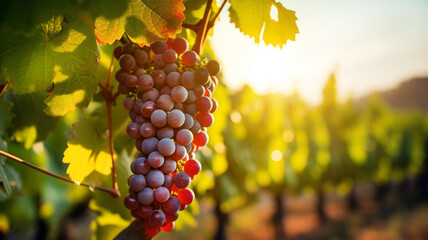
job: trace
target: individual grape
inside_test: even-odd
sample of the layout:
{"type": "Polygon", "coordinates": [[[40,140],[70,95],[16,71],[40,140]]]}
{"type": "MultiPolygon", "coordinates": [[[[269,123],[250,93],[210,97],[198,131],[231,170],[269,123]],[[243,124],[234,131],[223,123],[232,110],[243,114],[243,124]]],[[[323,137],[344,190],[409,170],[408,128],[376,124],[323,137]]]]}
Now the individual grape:
{"type": "Polygon", "coordinates": [[[198,134],[194,135],[193,143],[197,146],[201,147],[206,145],[207,144],[209,139],[207,133],[206,133],[202,131],[201,130],[198,134]]]}
{"type": "Polygon", "coordinates": [[[164,175],[161,171],[156,169],[153,169],[152,168],[146,176],[147,187],[148,186],[154,189],[155,188],[157,188],[163,185],[164,181],[164,175]]]}
{"type": "Polygon", "coordinates": [[[123,46],[123,51],[122,49],[123,54],[130,54],[130,55],[134,54],[135,51],[137,46],[135,46],[137,45],[132,43],[128,43],[123,46]]]}
{"type": "Polygon", "coordinates": [[[123,104],[124,108],[129,110],[133,109],[134,103],[134,101],[130,98],[125,98],[123,102],[123,104]]]}
{"type": "Polygon", "coordinates": [[[138,86],[141,91],[147,91],[153,88],[154,84],[154,80],[153,79],[150,75],[146,74],[145,74],[138,78],[137,82],[138,86]]]}
{"type": "Polygon", "coordinates": [[[183,38],[175,38],[172,43],[172,47],[176,52],[178,54],[184,53],[188,48],[188,41],[183,38]]]}
{"type": "Polygon", "coordinates": [[[150,170],[150,165],[147,158],[143,157],[138,157],[133,163],[132,162],[131,169],[134,174],[139,174],[146,175],[150,170]]]}
{"type": "Polygon", "coordinates": [[[211,60],[207,63],[206,68],[208,69],[209,73],[211,76],[215,76],[220,72],[221,68],[219,63],[215,60],[211,60]]]}
{"type": "Polygon", "coordinates": [[[143,101],[151,101],[156,102],[158,100],[159,96],[159,91],[155,88],[153,88],[145,92],[144,93],[142,97],[143,97],[143,101]]]}
{"type": "Polygon", "coordinates": [[[143,68],[137,68],[134,72],[133,74],[138,78],[144,74],[145,74],[145,72],[143,68]]]}
{"type": "Polygon", "coordinates": [[[175,133],[174,134],[174,129],[169,126],[165,126],[165,127],[158,129],[156,133],[156,137],[159,139],[168,138],[173,138],[175,133]]]}
{"type": "Polygon", "coordinates": [[[160,109],[156,109],[151,115],[151,121],[153,125],[159,128],[164,127],[167,123],[167,113],[164,111],[160,109]]]}
{"type": "Polygon", "coordinates": [[[196,96],[192,90],[190,90],[189,89],[187,98],[185,102],[185,103],[192,104],[190,103],[195,103],[197,99],[196,96]]]}
{"type": "Polygon", "coordinates": [[[179,188],[186,188],[190,185],[191,179],[189,175],[186,172],[182,171],[180,172],[178,172],[174,177],[174,184],[179,188]]]}
{"type": "Polygon", "coordinates": [[[178,210],[177,212],[165,214],[166,216],[166,220],[170,222],[173,222],[177,220],[178,216],[178,210]]]}
{"type": "Polygon", "coordinates": [[[179,110],[175,109],[168,113],[167,118],[168,125],[174,128],[178,128],[182,126],[185,120],[185,116],[183,112],[179,110]]]}
{"type": "Polygon", "coordinates": [[[154,191],[155,200],[161,203],[163,203],[167,201],[170,197],[170,193],[168,189],[168,188],[162,186],[158,188],[154,191]]]}
{"type": "Polygon", "coordinates": [[[211,97],[212,95],[212,93],[209,89],[205,88],[205,91],[204,96],[211,97]]]}
{"type": "Polygon", "coordinates": [[[141,66],[142,66],[149,60],[149,56],[147,52],[141,49],[136,49],[134,53],[135,54],[133,54],[137,64],[141,66]]]}
{"type": "Polygon", "coordinates": [[[164,59],[164,58],[163,54],[158,54],[154,57],[153,61],[154,65],[158,67],[162,67],[165,66],[166,62],[164,59]]]}
{"type": "Polygon", "coordinates": [[[121,69],[117,71],[115,75],[116,80],[120,83],[125,83],[125,80],[127,76],[131,74],[131,73],[128,72],[121,69]]]}
{"type": "Polygon", "coordinates": [[[180,83],[180,73],[176,72],[172,72],[168,73],[166,80],[169,87],[170,86],[172,88],[179,85],[180,83]]]}
{"type": "Polygon", "coordinates": [[[116,59],[119,59],[122,54],[122,50],[123,48],[122,46],[118,46],[116,47],[115,47],[113,52],[116,59]]]}
{"type": "Polygon", "coordinates": [[[138,114],[137,115],[135,118],[135,122],[136,122],[141,125],[142,124],[148,121],[146,120],[148,119],[146,119],[142,116],[138,114]]]}
{"type": "Polygon", "coordinates": [[[183,145],[176,143],[175,145],[175,149],[174,153],[170,156],[171,159],[177,161],[183,159],[187,153],[186,149],[183,145]]]}
{"type": "Polygon", "coordinates": [[[182,73],[181,78],[181,84],[187,89],[194,89],[192,88],[196,87],[196,83],[194,73],[191,71],[186,71],[182,73]]]}
{"type": "Polygon", "coordinates": [[[209,97],[204,96],[199,98],[196,101],[196,107],[199,112],[204,113],[209,113],[213,106],[213,103],[209,97]]]}
{"type": "Polygon", "coordinates": [[[118,89],[119,93],[124,94],[128,94],[131,90],[126,84],[122,83],[120,83],[118,87],[118,89]]]}
{"type": "Polygon", "coordinates": [[[139,111],[140,113],[141,107],[143,105],[143,101],[141,99],[137,99],[134,103],[134,107],[133,110],[138,113],[139,111]]]}
{"type": "Polygon", "coordinates": [[[162,88],[160,92],[161,95],[170,95],[171,92],[171,88],[167,85],[163,87],[162,88]]]}
{"type": "Polygon", "coordinates": [[[209,73],[207,69],[205,68],[200,68],[195,71],[195,79],[198,84],[203,85],[209,82],[209,73]]]}
{"type": "Polygon", "coordinates": [[[163,186],[169,189],[172,187],[173,183],[173,176],[169,174],[165,174],[167,175],[164,175],[164,182],[163,186]]]}
{"type": "Polygon", "coordinates": [[[133,195],[127,195],[124,199],[124,203],[125,207],[131,210],[137,209],[140,205],[137,200],[133,195]]]}
{"type": "Polygon", "coordinates": [[[197,114],[196,104],[192,103],[193,104],[186,104],[185,107],[185,112],[193,116],[197,114]]]}
{"type": "Polygon", "coordinates": [[[177,164],[174,160],[168,159],[164,162],[164,163],[161,168],[161,170],[164,174],[168,174],[174,172],[176,170],[177,164]]]}
{"type": "Polygon", "coordinates": [[[131,74],[127,76],[125,80],[125,84],[130,88],[132,88],[136,86],[137,84],[137,77],[135,75],[131,74]]]}
{"type": "Polygon", "coordinates": [[[199,122],[200,121],[194,120],[194,123],[191,129],[190,130],[194,135],[199,133],[200,132],[202,128],[199,122]]]}
{"type": "Polygon", "coordinates": [[[139,216],[142,218],[148,218],[153,210],[151,206],[147,205],[142,205],[144,206],[140,206],[138,210],[139,216]]]}
{"type": "Polygon", "coordinates": [[[186,66],[191,67],[195,65],[198,62],[199,58],[196,52],[195,52],[191,50],[184,52],[182,56],[182,63],[186,66]]]}
{"type": "Polygon", "coordinates": [[[139,130],[140,126],[139,124],[135,122],[131,122],[127,127],[126,131],[127,131],[128,136],[134,139],[138,138],[139,136],[140,138],[140,132],[139,130]]]}
{"type": "Polygon", "coordinates": [[[172,98],[174,102],[180,103],[185,102],[188,96],[188,91],[182,86],[176,86],[172,88],[171,93],[171,98],[172,98]]]}
{"type": "Polygon", "coordinates": [[[155,127],[149,122],[145,122],[141,124],[140,129],[140,133],[142,137],[146,138],[150,138],[155,136],[156,134],[156,127],[155,127]]]}
{"type": "Polygon", "coordinates": [[[149,218],[150,223],[156,226],[161,226],[165,223],[166,217],[165,219],[165,214],[160,210],[153,210],[149,218]]]}
{"type": "Polygon", "coordinates": [[[144,176],[142,175],[134,175],[130,177],[129,184],[130,190],[137,192],[142,191],[146,186],[146,181],[144,176]]]}
{"type": "Polygon", "coordinates": [[[164,71],[160,70],[156,70],[152,73],[152,77],[154,81],[154,86],[156,87],[160,87],[166,84],[166,73],[164,71]]]}
{"type": "Polygon", "coordinates": [[[138,193],[138,198],[139,202],[143,205],[149,205],[153,202],[154,198],[154,193],[152,188],[148,187],[147,187],[138,193]]]}
{"type": "Polygon", "coordinates": [[[189,159],[184,165],[184,171],[189,174],[189,176],[193,177],[194,176],[198,174],[201,170],[201,165],[199,161],[195,159],[189,159]]]}
{"type": "Polygon", "coordinates": [[[185,116],[185,120],[182,126],[181,127],[181,128],[188,129],[192,128],[194,123],[194,119],[193,118],[190,114],[186,113],[185,116]]]}
{"type": "Polygon", "coordinates": [[[135,111],[131,110],[130,109],[129,116],[130,117],[132,121],[136,122],[136,118],[138,115],[135,111]]]}
{"type": "MultiPolygon", "coordinates": [[[[157,108],[157,106],[155,102],[151,101],[146,101],[141,105],[140,110],[140,112],[143,117],[149,118],[152,114],[157,108]]],[[[141,100],[140,98],[139,100],[141,100]]]]}
{"type": "Polygon", "coordinates": [[[176,141],[180,144],[184,146],[185,146],[192,143],[193,139],[193,135],[191,131],[187,129],[182,129],[178,131],[176,135],[176,141]]]}
{"type": "Polygon", "coordinates": [[[159,153],[163,155],[164,156],[169,156],[174,153],[175,149],[175,143],[169,138],[164,138],[159,141],[157,149],[158,149],[159,153]]]}
{"type": "Polygon", "coordinates": [[[157,40],[159,41],[154,41],[150,46],[150,47],[153,51],[156,54],[160,54],[165,52],[168,48],[167,44],[164,42],[157,40]]]}
{"type": "Polygon", "coordinates": [[[156,168],[157,168],[161,167],[164,163],[164,156],[160,153],[156,151],[154,151],[148,155],[148,161],[151,167],[156,168]]]}
{"type": "Polygon", "coordinates": [[[181,206],[181,204],[179,200],[176,196],[172,196],[163,204],[163,208],[165,212],[165,213],[172,214],[178,212],[181,206]]]}
{"type": "Polygon", "coordinates": [[[184,104],[182,103],[175,103],[174,106],[175,109],[179,110],[184,111],[184,104]]]}
{"type": "Polygon", "coordinates": [[[174,107],[174,102],[171,97],[172,96],[168,95],[165,94],[160,96],[157,102],[157,107],[167,112],[172,110],[174,107]]]}
{"type": "Polygon", "coordinates": [[[136,64],[135,60],[133,56],[129,54],[124,54],[120,57],[119,62],[119,64],[124,71],[130,71],[134,69],[136,65],[136,64]]]}
{"type": "Polygon", "coordinates": [[[202,127],[209,127],[213,124],[214,120],[214,118],[212,114],[210,113],[199,113],[194,117],[198,120],[202,127]]]}
{"type": "Polygon", "coordinates": [[[159,228],[161,229],[161,230],[165,232],[169,232],[173,230],[171,229],[174,229],[175,223],[173,222],[168,222],[167,224],[159,228]]]}
{"type": "Polygon", "coordinates": [[[169,64],[165,64],[164,69],[165,72],[168,73],[172,72],[176,72],[178,71],[178,67],[176,63],[167,63],[169,64]]]}
{"type": "Polygon", "coordinates": [[[196,97],[198,98],[204,96],[205,92],[205,88],[203,86],[199,85],[197,86],[193,89],[193,93],[194,92],[196,97]]]}
{"type": "Polygon", "coordinates": [[[186,205],[188,205],[192,203],[195,197],[193,191],[190,189],[187,188],[179,190],[179,191],[177,196],[181,204],[186,205]]]}
{"type": "Polygon", "coordinates": [[[163,54],[164,60],[168,63],[174,63],[177,59],[178,55],[177,55],[176,51],[175,51],[172,49],[167,49],[163,54]]]}
{"type": "Polygon", "coordinates": [[[149,226],[145,228],[145,234],[150,237],[154,237],[155,236],[159,233],[161,229],[158,227],[149,226]]]}
{"type": "Polygon", "coordinates": [[[213,113],[217,110],[218,106],[218,102],[213,98],[211,98],[212,103],[213,105],[210,111],[210,113],[213,113]]]}
{"type": "Polygon", "coordinates": [[[139,137],[141,138],[137,138],[135,141],[135,146],[138,151],[142,151],[142,143],[144,139],[145,138],[139,137]]]}
{"type": "Polygon", "coordinates": [[[148,155],[149,154],[157,149],[157,145],[159,141],[156,137],[152,137],[152,138],[145,139],[142,143],[142,152],[148,155]]]}

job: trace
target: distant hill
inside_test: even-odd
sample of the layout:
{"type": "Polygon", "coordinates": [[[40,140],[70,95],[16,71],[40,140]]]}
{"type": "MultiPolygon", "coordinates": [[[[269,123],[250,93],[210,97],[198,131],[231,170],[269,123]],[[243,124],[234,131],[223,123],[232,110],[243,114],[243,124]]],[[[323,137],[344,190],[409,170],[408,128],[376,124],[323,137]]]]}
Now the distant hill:
{"type": "MultiPolygon", "coordinates": [[[[376,94],[389,105],[394,109],[403,110],[420,110],[428,113],[428,77],[417,77],[401,83],[400,85],[394,88],[389,90],[373,92],[376,94]]],[[[357,106],[366,105],[370,97],[371,96],[366,96],[357,100],[357,106]]]]}

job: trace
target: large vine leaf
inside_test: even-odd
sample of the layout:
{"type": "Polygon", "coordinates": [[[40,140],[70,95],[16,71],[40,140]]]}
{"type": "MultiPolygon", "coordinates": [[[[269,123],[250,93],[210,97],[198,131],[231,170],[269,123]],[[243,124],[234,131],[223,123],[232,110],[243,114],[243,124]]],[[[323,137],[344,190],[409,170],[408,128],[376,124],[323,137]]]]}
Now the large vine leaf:
{"type": "Polygon", "coordinates": [[[141,45],[149,44],[152,41],[161,38],[175,37],[176,33],[181,32],[181,25],[184,18],[184,6],[180,0],[176,0],[172,1],[168,0],[131,0],[128,4],[127,9],[121,17],[111,19],[101,16],[95,20],[95,31],[98,41],[102,44],[108,43],[111,44],[122,37],[122,36],[125,31],[131,40],[141,45]]]}
{"type": "Polygon", "coordinates": [[[10,83],[10,87],[20,94],[52,90],[45,102],[48,106],[44,112],[54,116],[62,116],[78,107],[82,108],[87,106],[97,86],[96,78],[99,58],[99,51],[91,22],[80,17],[53,17],[52,19],[41,24],[32,31],[27,33],[22,33],[4,26],[0,27],[0,63],[1,75],[10,83]]]}
{"type": "Polygon", "coordinates": [[[271,44],[274,46],[284,46],[288,40],[295,41],[295,36],[299,31],[296,22],[297,18],[294,11],[286,9],[281,3],[270,0],[256,0],[252,1],[240,0],[231,0],[231,7],[229,8],[230,20],[240,31],[254,39],[256,43],[260,43],[261,38],[267,44],[271,44]],[[271,9],[276,9],[278,13],[277,19],[273,19],[271,15],[271,9]]]}
{"type": "MultiPolygon", "coordinates": [[[[73,125],[72,137],[67,144],[67,148],[64,153],[63,162],[69,164],[66,172],[69,174],[70,178],[76,181],[81,182],[94,171],[108,176],[111,172],[111,157],[109,148],[107,119],[106,114],[105,105],[103,104],[97,108],[95,112],[88,116],[88,118],[83,118],[77,123],[73,125]]],[[[124,132],[125,130],[128,119],[128,113],[122,106],[112,107],[113,139],[124,132]]],[[[117,101],[122,102],[124,97],[120,97],[117,101]]]]}
{"type": "Polygon", "coordinates": [[[18,95],[12,92],[4,92],[5,97],[13,106],[8,114],[9,115],[14,115],[12,123],[13,127],[8,130],[8,132],[13,140],[23,143],[26,149],[30,149],[35,141],[43,141],[49,133],[53,131],[58,119],[47,115],[42,111],[45,107],[43,101],[47,94],[45,93],[37,93],[18,95]]]}

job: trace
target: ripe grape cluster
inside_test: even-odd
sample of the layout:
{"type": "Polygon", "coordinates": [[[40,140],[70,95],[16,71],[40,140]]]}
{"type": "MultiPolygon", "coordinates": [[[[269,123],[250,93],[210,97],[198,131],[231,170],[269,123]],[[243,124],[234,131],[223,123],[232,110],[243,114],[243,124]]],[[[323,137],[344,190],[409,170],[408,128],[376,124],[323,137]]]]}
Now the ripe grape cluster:
{"type": "Polygon", "coordinates": [[[115,48],[114,53],[119,62],[121,68],[116,73],[116,79],[119,83],[119,93],[127,95],[122,105],[129,110],[129,115],[132,121],[126,128],[128,136],[135,140],[135,147],[141,152],[130,167],[133,173],[128,180],[129,194],[125,197],[124,204],[146,229],[146,235],[153,236],[162,230],[167,232],[172,230],[179,211],[184,210],[194,199],[194,193],[189,187],[191,181],[201,170],[201,163],[195,159],[195,154],[199,148],[207,144],[208,140],[206,129],[213,124],[214,119],[212,114],[217,110],[218,102],[210,96],[218,84],[216,76],[220,70],[220,65],[216,60],[202,61],[194,51],[188,50],[188,42],[182,38],[170,39],[166,42],[158,41],[153,42],[150,46],[141,47],[132,43],[121,46],[115,48]]]}

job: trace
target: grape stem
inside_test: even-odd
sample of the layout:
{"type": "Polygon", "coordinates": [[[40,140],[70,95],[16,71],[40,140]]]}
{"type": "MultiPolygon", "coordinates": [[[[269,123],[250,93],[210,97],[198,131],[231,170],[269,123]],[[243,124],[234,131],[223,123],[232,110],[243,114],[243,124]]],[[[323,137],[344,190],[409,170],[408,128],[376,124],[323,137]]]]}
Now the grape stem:
{"type": "MultiPolygon", "coordinates": [[[[115,59],[114,52],[112,53],[111,62],[108,71],[107,79],[105,85],[101,84],[103,83],[98,82],[98,86],[99,86],[103,94],[103,96],[106,102],[107,118],[108,124],[108,128],[109,146],[112,164],[112,188],[117,191],[118,190],[118,186],[116,178],[117,177],[115,169],[114,151],[113,136],[112,137],[113,132],[112,121],[111,108],[112,102],[116,99],[118,95],[119,95],[117,91],[113,96],[112,92],[111,81],[111,76],[113,71],[114,65],[114,57],[115,59]]],[[[116,43],[113,45],[113,49],[115,47],[116,43]]]]}
{"type": "Polygon", "coordinates": [[[0,87],[0,96],[1,96],[3,92],[4,92],[8,85],[8,83],[4,84],[1,84],[0,87]]]}
{"type": "Polygon", "coordinates": [[[197,37],[195,41],[195,46],[194,44],[193,50],[199,54],[203,49],[206,42],[209,31],[214,27],[216,22],[219,17],[220,14],[224,8],[228,0],[224,0],[222,4],[216,14],[212,20],[209,20],[209,17],[211,10],[212,1],[208,1],[206,7],[204,14],[204,17],[199,22],[195,24],[190,24],[184,23],[183,22],[182,27],[190,29],[195,32],[197,33],[197,37]]]}
{"type": "Polygon", "coordinates": [[[204,41],[204,37],[206,33],[210,15],[211,11],[211,8],[213,0],[208,0],[206,6],[202,20],[197,24],[199,24],[196,38],[195,43],[192,50],[196,52],[199,56],[203,49],[204,41]]]}
{"type": "Polygon", "coordinates": [[[80,183],[76,181],[74,181],[70,179],[59,175],[48,171],[43,169],[24,160],[9,153],[0,150],[0,155],[2,155],[15,161],[25,165],[26,166],[34,169],[40,172],[63,181],[81,186],[87,187],[91,190],[99,190],[108,193],[114,198],[119,198],[121,193],[117,190],[90,184],[84,183],[80,183]]]}

